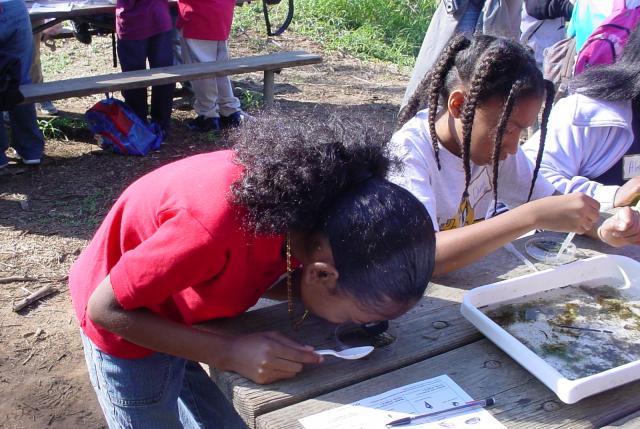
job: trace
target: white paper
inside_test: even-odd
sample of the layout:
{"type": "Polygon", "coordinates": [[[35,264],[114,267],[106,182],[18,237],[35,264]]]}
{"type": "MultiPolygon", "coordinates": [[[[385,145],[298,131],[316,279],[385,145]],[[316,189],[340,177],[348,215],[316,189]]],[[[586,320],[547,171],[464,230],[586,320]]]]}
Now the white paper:
{"type": "MultiPolygon", "coordinates": [[[[473,399],[450,378],[446,375],[437,377],[405,386],[343,406],[300,419],[300,423],[307,429],[387,429],[386,424],[394,420],[413,415],[430,413],[460,405],[473,399]]],[[[454,428],[459,429],[507,429],[495,419],[490,413],[482,408],[471,408],[454,414],[450,413],[430,418],[421,419],[397,428],[430,429],[454,428]]]]}
{"type": "Polygon", "coordinates": [[[34,13],[36,12],[40,13],[49,12],[67,12],[72,10],[73,6],[73,2],[53,2],[44,4],[36,2],[31,6],[30,12],[34,13]]]}

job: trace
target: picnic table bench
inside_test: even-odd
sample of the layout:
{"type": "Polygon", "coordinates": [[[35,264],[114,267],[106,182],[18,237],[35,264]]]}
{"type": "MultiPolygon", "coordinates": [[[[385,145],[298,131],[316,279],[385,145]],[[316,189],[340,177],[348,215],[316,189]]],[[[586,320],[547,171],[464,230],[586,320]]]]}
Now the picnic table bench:
{"type": "Polygon", "coordinates": [[[26,99],[22,103],[30,103],[55,100],[130,89],[212,77],[263,71],[264,75],[263,89],[264,93],[264,104],[268,106],[274,102],[274,74],[285,68],[322,63],[322,56],[301,51],[288,51],[264,55],[236,58],[225,61],[220,61],[177,65],[165,67],[101,75],[59,80],[36,84],[29,84],[20,86],[20,90],[26,99]]]}
{"type": "MultiPolygon", "coordinates": [[[[446,373],[474,398],[494,396],[498,404],[488,410],[507,428],[640,428],[640,382],[634,382],[586,399],[571,405],[564,404],[538,380],[480,334],[460,313],[459,308],[465,291],[478,286],[527,274],[532,272],[512,255],[501,249],[470,266],[434,280],[430,286],[427,295],[409,312],[391,323],[389,332],[397,338],[392,344],[375,350],[369,357],[359,361],[328,359],[321,365],[307,367],[298,377],[268,385],[258,385],[237,374],[210,369],[211,376],[250,427],[261,429],[284,429],[303,428],[298,419],[406,385],[446,373]]],[[[208,329],[244,333],[268,330],[277,330],[304,344],[320,348],[333,348],[337,345],[333,336],[334,326],[316,318],[308,319],[298,332],[291,331],[286,307],[284,303],[248,312],[234,319],[214,321],[203,325],[208,329]]],[[[622,254],[636,259],[640,257],[640,247],[614,249],[590,239],[578,237],[575,241],[583,257],[607,253],[622,254]]],[[[525,238],[513,243],[523,252],[525,238]]],[[[540,269],[549,267],[538,263],[540,269]]]]}

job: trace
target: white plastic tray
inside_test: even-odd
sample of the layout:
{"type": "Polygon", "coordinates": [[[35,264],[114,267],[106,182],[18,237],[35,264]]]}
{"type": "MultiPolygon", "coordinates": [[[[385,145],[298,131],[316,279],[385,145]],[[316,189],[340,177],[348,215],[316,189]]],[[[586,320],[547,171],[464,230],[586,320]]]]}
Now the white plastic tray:
{"type": "Polygon", "coordinates": [[[584,398],[635,380],[640,379],[640,361],[633,362],[586,377],[573,380],[569,380],[540,357],[484,314],[478,308],[524,297],[535,293],[542,292],[573,284],[583,283],[601,279],[615,282],[622,289],[640,290],[640,263],[628,257],[613,255],[603,255],[578,261],[552,269],[479,287],[470,291],[465,295],[460,312],[488,338],[536,377],[550,389],[565,403],[572,404],[584,398]]]}

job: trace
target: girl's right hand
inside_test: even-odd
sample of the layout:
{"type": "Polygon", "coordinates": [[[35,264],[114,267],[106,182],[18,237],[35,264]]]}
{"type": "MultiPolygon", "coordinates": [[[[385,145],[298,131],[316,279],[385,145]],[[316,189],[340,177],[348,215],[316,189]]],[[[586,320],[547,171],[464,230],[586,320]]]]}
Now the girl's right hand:
{"type": "Polygon", "coordinates": [[[572,193],[565,195],[556,195],[533,201],[527,204],[528,209],[532,211],[534,228],[560,232],[575,232],[581,234],[585,233],[593,228],[599,220],[599,209],[600,205],[598,201],[582,193],[572,193]]]}
{"type": "Polygon", "coordinates": [[[227,364],[224,368],[238,373],[258,384],[267,384],[278,380],[292,378],[302,371],[304,363],[318,363],[322,362],[322,356],[316,354],[312,347],[302,345],[286,337],[278,332],[261,332],[232,338],[229,345],[227,364]]]}

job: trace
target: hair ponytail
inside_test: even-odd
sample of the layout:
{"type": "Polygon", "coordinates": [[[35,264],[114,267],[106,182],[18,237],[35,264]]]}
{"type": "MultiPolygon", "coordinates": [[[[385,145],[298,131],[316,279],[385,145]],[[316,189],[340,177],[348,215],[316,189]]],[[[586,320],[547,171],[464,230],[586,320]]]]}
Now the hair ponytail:
{"type": "Polygon", "coordinates": [[[241,179],[234,184],[232,190],[234,201],[248,209],[248,224],[258,232],[282,233],[290,228],[306,231],[316,229],[322,215],[335,198],[347,189],[372,178],[384,178],[390,166],[390,160],[386,147],[386,137],[378,124],[371,124],[363,118],[351,119],[327,118],[322,121],[315,119],[303,123],[277,114],[270,114],[255,117],[241,128],[230,133],[229,138],[236,154],[236,162],[244,166],[245,170],[241,179]]]}

